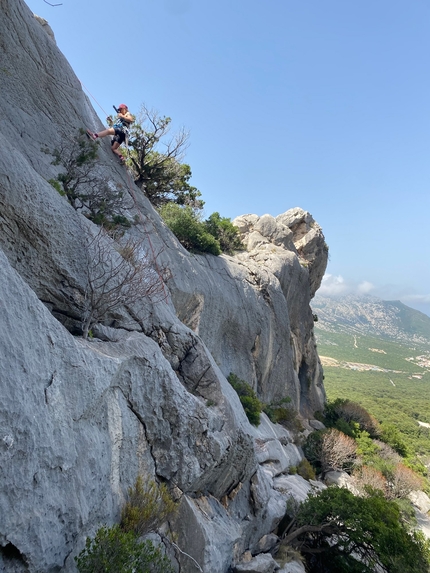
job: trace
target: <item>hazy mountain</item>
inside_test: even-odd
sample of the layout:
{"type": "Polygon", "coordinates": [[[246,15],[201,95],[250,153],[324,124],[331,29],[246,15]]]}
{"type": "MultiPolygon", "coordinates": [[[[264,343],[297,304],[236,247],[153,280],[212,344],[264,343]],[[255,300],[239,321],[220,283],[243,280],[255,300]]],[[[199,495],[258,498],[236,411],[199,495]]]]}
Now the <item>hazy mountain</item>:
{"type": "Polygon", "coordinates": [[[322,296],[317,294],[311,303],[313,311],[317,316],[316,331],[323,331],[332,333],[376,336],[398,341],[426,346],[430,345],[430,317],[397,301],[386,301],[370,296],[355,296],[351,295],[334,298],[322,296]]]}

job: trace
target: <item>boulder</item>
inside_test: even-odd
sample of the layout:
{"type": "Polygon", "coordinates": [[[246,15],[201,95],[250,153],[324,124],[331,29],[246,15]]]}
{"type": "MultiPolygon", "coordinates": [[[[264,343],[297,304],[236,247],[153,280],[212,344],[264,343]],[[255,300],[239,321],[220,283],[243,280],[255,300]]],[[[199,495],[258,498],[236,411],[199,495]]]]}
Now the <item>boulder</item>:
{"type": "Polygon", "coordinates": [[[244,563],[240,563],[235,566],[234,571],[236,573],[273,573],[279,569],[279,565],[277,563],[270,554],[260,554],[255,557],[249,561],[244,563]]]}

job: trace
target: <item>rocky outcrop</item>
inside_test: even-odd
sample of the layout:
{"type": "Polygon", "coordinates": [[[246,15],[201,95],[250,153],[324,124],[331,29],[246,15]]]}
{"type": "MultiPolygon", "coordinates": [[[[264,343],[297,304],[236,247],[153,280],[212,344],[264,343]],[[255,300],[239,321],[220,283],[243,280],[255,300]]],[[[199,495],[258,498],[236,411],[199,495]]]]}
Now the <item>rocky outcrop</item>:
{"type": "MultiPolygon", "coordinates": [[[[47,182],[59,173],[45,147],[52,149],[84,127],[100,129],[100,123],[71,68],[58,49],[45,24],[35,19],[22,0],[3,0],[0,5],[1,76],[2,86],[0,136],[0,357],[2,368],[0,379],[0,570],[22,572],[74,572],[74,556],[82,549],[86,535],[93,535],[102,524],[116,523],[127,490],[140,475],[167,483],[181,504],[174,525],[179,549],[177,559],[183,573],[199,570],[224,573],[250,551],[254,559],[267,549],[268,538],[282,518],[286,497],[311,485],[287,473],[303,456],[292,435],[264,418],[258,430],[249,424],[237,396],[225,378],[231,371],[249,382],[266,403],[289,395],[296,410],[308,417],[325,402],[322,374],[313,338],[313,324],[309,301],[320,282],[327,254],[322,232],[308,213],[295,209],[276,217],[245,216],[238,222],[249,249],[236,257],[189,254],[164,225],[143,194],[131,185],[127,172],[112,159],[108,142],[101,142],[98,167],[101,177],[130,191],[129,218],[139,220],[127,234],[145,238],[146,257],[156,252],[159,267],[169,270],[162,300],[135,300],[107,314],[91,340],[82,339],[82,315],[88,280],[87,233],[94,235],[94,226],[78,212],[47,182]]],[[[119,255],[113,240],[106,240],[106,252],[112,260],[119,255]]]]}

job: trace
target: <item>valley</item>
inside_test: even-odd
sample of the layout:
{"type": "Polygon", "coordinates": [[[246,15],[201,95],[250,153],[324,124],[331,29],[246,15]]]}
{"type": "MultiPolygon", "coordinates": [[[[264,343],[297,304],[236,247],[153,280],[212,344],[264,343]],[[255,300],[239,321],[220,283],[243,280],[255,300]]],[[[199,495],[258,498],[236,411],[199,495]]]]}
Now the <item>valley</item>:
{"type": "Polygon", "coordinates": [[[348,297],[338,300],[317,296],[312,303],[312,309],[318,318],[315,327],[318,351],[324,370],[324,383],[329,400],[348,398],[361,404],[382,423],[395,425],[413,453],[424,458],[425,464],[430,458],[430,318],[399,303],[375,300],[370,297],[348,297]]]}

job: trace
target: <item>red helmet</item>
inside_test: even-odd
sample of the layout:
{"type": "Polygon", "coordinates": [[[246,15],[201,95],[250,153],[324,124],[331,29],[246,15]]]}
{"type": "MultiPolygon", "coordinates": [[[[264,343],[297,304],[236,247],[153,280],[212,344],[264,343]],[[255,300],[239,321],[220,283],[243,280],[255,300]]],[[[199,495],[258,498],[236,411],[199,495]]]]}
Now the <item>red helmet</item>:
{"type": "Polygon", "coordinates": [[[128,109],[128,106],[122,103],[118,106],[118,109],[122,109],[124,108],[128,109]]]}

